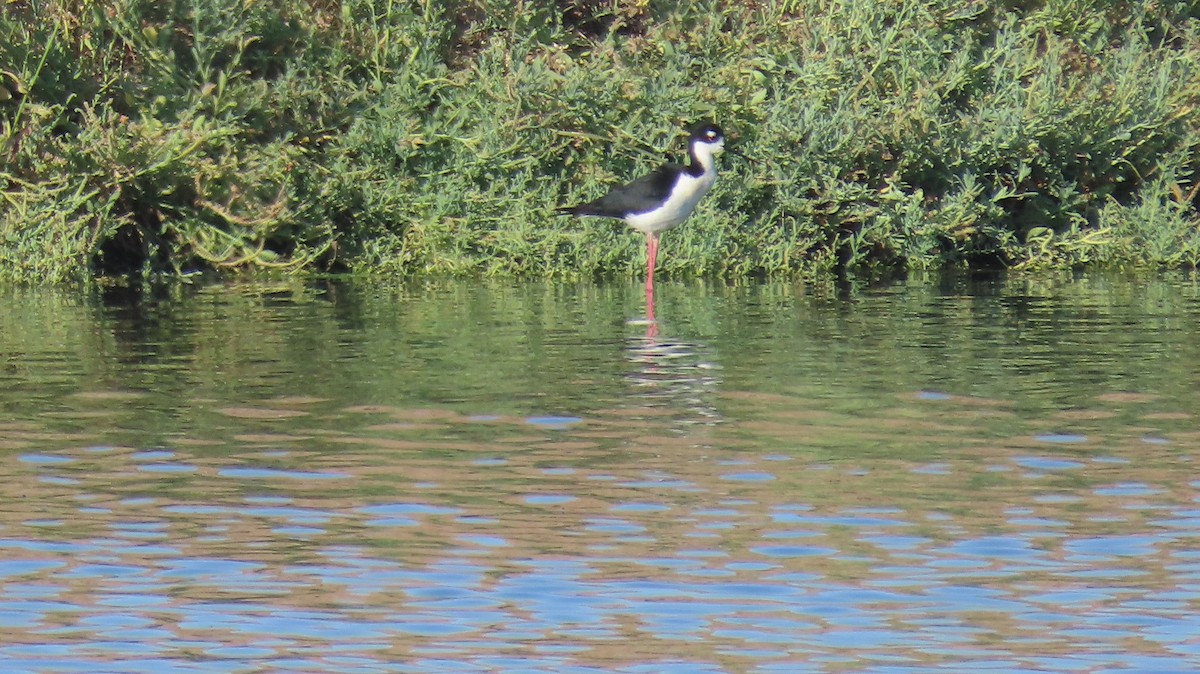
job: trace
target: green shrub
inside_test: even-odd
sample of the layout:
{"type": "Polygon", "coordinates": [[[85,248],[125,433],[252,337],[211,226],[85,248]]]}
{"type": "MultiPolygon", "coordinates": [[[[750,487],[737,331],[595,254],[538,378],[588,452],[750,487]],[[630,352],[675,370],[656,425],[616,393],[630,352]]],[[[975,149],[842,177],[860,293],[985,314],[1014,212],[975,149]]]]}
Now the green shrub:
{"type": "Polygon", "coordinates": [[[774,275],[925,269],[948,265],[1071,266],[1084,264],[1190,266],[1195,264],[1200,22],[1191,2],[1039,0],[1005,3],[953,0],[590,3],[586,2],[299,0],[265,3],[230,0],[118,1],[17,0],[0,18],[0,277],[59,280],[99,273],[182,273],[205,269],[326,269],[395,274],[639,275],[645,272],[641,237],[615,222],[555,218],[553,206],[592,197],[682,151],[682,124],[706,117],[718,120],[757,164],[723,158],[723,178],[692,220],[667,235],[661,265],[667,274],[774,275]]]}

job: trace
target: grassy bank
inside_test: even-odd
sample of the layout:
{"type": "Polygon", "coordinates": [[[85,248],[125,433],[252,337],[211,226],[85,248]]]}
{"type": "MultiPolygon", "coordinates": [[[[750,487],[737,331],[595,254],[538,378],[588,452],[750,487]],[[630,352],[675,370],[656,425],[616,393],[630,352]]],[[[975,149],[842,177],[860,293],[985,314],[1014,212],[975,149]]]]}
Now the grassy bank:
{"type": "Polygon", "coordinates": [[[614,223],[553,218],[556,204],[592,196],[682,150],[681,123],[707,116],[719,121],[757,165],[725,158],[723,178],[695,217],[664,239],[663,269],[669,274],[816,274],[962,265],[1071,266],[1088,264],[1194,266],[1200,258],[1196,149],[1200,141],[1200,12],[1187,2],[860,0],[702,3],[460,0],[455,2],[175,0],[17,0],[6,3],[0,23],[0,278],[61,280],[97,273],[262,269],[557,276],[643,273],[642,240],[614,223]]]}

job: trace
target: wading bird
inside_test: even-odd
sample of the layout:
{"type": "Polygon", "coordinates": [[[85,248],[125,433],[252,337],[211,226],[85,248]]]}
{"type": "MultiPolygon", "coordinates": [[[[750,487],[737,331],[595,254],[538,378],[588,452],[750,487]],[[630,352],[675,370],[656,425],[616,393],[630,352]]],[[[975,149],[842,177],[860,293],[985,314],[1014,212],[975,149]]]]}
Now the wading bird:
{"type": "Polygon", "coordinates": [[[648,269],[646,289],[649,298],[653,293],[653,283],[660,233],[678,225],[688,218],[703,197],[712,187],[716,178],[715,156],[724,151],[725,136],[721,128],[710,122],[702,122],[691,128],[689,142],[690,165],[667,163],[645,176],[611,190],[608,194],[588,203],[558,208],[556,212],[563,214],[616,218],[647,236],[647,259],[648,269]]]}

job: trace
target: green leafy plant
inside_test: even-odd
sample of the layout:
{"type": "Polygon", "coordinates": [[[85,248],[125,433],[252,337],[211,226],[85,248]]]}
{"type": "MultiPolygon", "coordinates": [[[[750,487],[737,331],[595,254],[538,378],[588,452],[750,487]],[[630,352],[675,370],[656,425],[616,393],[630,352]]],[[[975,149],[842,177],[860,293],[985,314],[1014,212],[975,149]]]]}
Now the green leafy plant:
{"type": "Polygon", "coordinates": [[[11,0],[0,17],[0,278],[58,281],[106,273],[183,274],[198,270],[331,270],[370,274],[593,276],[645,273],[640,237],[617,223],[555,219],[555,204],[591,197],[682,152],[683,123],[716,118],[756,164],[723,159],[723,178],[692,219],[666,236],[663,273],[678,276],[816,275],[964,266],[1194,266],[1197,257],[1196,158],[1200,135],[1200,15],[1189,3],[1062,0],[986,3],[975,0],[669,2],[304,0],[264,3],[245,0],[117,0],[11,0]]]}

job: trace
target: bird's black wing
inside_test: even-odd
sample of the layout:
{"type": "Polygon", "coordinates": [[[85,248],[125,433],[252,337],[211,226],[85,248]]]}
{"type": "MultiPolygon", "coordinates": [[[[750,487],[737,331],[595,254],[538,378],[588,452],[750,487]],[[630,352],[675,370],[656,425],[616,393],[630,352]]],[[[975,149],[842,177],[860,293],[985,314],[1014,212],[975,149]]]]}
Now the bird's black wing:
{"type": "Polygon", "coordinates": [[[617,187],[599,199],[584,204],[558,209],[564,213],[622,218],[632,214],[648,212],[654,209],[667,199],[680,174],[686,170],[679,164],[667,163],[653,172],[622,186],[617,187]]]}

